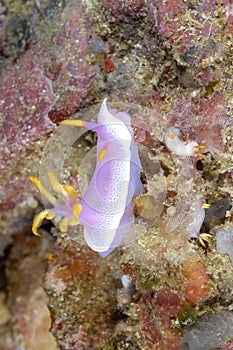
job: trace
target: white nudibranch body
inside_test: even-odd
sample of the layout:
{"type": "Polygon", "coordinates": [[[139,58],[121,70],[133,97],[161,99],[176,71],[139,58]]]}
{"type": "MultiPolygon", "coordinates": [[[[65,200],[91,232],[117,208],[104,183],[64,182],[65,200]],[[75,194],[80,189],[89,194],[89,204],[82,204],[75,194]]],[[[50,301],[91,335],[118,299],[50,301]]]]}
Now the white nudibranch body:
{"type": "Polygon", "coordinates": [[[180,132],[178,128],[173,127],[169,127],[165,134],[165,143],[168,149],[173,153],[178,156],[194,156],[196,155],[202,157],[202,153],[199,152],[199,148],[206,148],[205,146],[199,145],[196,141],[192,141],[186,144],[179,138],[180,136],[180,132]]]}
{"type": "Polygon", "coordinates": [[[133,278],[130,276],[125,274],[121,276],[121,280],[123,287],[127,290],[131,289],[129,288],[132,287],[133,278]]]}
{"type": "Polygon", "coordinates": [[[187,218],[187,225],[186,230],[190,233],[190,237],[193,238],[198,238],[199,236],[201,227],[205,218],[205,210],[201,202],[202,201],[197,201],[194,205],[192,210],[190,210],[190,211],[187,218]]]}

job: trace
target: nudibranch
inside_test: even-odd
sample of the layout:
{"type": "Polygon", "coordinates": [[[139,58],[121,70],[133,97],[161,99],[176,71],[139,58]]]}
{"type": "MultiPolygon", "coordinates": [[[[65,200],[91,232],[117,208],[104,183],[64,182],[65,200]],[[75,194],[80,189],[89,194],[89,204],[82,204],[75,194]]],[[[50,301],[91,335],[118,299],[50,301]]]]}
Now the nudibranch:
{"type": "Polygon", "coordinates": [[[203,157],[203,155],[200,151],[200,149],[204,149],[207,147],[204,145],[198,145],[197,141],[192,141],[186,144],[180,139],[181,134],[179,129],[174,127],[169,127],[165,134],[165,143],[168,149],[173,153],[178,156],[195,156],[203,157]]]}
{"type": "Polygon", "coordinates": [[[142,193],[142,185],[140,178],[141,164],[132,128],[130,124],[130,116],[125,112],[118,112],[115,110],[108,110],[107,103],[107,99],[105,97],[98,113],[98,123],[94,123],[80,120],[64,120],[60,125],[85,127],[96,132],[98,137],[97,146],[96,168],[88,186],[80,201],[78,201],[74,187],[61,185],[52,171],[48,171],[48,177],[51,185],[54,192],[60,195],[58,199],[46,190],[39,180],[35,177],[31,177],[31,181],[35,183],[42,195],[51,203],[53,207],[44,211],[35,217],[33,224],[33,232],[38,235],[38,228],[44,218],[51,219],[58,217],[60,218],[59,226],[61,231],[66,232],[68,227],[80,224],[84,226],[84,235],[86,242],[93,250],[98,252],[104,257],[108,255],[111,251],[121,243],[123,237],[129,230],[134,220],[133,207],[133,199],[142,193]]]}
{"type": "Polygon", "coordinates": [[[207,209],[211,206],[208,204],[203,204],[202,205],[200,201],[197,201],[190,216],[191,219],[188,219],[187,231],[190,233],[190,238],[196,238],[203,247],[206,248],[206,244],[211,242],[212,236],[212,235],[208,233],[201,233],[200,230],[205,218],[205,209],[207,209]]]}

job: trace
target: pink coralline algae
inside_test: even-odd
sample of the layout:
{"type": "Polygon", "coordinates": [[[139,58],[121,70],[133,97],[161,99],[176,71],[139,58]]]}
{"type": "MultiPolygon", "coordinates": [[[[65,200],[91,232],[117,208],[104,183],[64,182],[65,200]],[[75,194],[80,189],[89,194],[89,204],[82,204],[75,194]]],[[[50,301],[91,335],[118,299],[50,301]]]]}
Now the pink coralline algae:
{"type": "MultiPolygon", "coordinates": [[[[53,92],[51,81],[46,77],[41,69],[37,65],[37,59],[26,53],[18,63],[10,69],[3,71],[0,77],[1,82],[0,91],[1,100],[0,103],[0,114],[2,122],[1,135],[1,139],[6,146],[3,150],[10,157],[14,155],[15,151],[29,146],[31,140],[36,139],[52,130],[54,127],[53,123],[47,118],[48,113],[57,98],[53,92]]],[[[9,165],[2,163],[0,168],[4,169],[9,165]]],[[[7,155],[2,157],[7,160],[7,155]]]]}
{"type": "Polygon", "coordinates": [[[0,90],[1,144],[0,148],[1,154],[1,175],[3,179],[0,190],[1,208],[7,210],[14,207],[24,200],[25,196],[33,192],[28,183],[28,174],[25,174],[25,162],[31,160],[31,165],[27,163],[27,168],[37,167],[38,163],[30,154],[36,140],[41,140],[43,136],[54,130],[55,126],[51,121],[57,121],[56,115],[62,115],[64,119],[82,105],[92,84],[95,75],[94,70],[89,64],[87,59],[88,53],[88,26],[91,22],[86,16],[85,10],[80,6],[71,10],[68,5],[63,11],[60,18],[53,23],[54,28],[50,30],[46,37],[41,37],[41,41],[27,51],[10,67],[2,71],[0,77],[1,85],[0,90]],[[14,170],[17,169],[17,176],[14,170]],[[51,120],[47,117],[51,115],[51,120]]]}
{"type": "Polygon", "coordinates": [[[72,114],[82,104],[87,95],[95,76],[95,69],[90,66],[88,62],[88,54],[89,46],[88,42],[92,34],[94,40],[95,36],[94,32],[92,33],[91,27],[93,24],[93,20],[86,15],[85,9],[80,6],[73,9],[68,7],[63,11],[59,25],[59,28],[53,39],[52,48],[44,52],[43,62],[45,73],[53,82],[54,91],[58,98],[56,102],[55,107],[50,113],[50,115],[55,111],[59,112],[64,110],[67,111],[67,116],[72,114]]]}
{"type": "Polygon", "coordinates": [[[132,0],[126,1],[120,0],[114,1],[116,0],[102,0],[103,5],[106,9],[110,10],[113,16],[111,20],[113,22],[117,21],[117,22],[121,21],[125,21],[125,15],[135,16],[136,15],[140,14],[140,12],[143,8],[145,1],[143,0],[132,0]]]}
{"type": "MultiPolygon", "coordinates": [[[[158,1],[152,1],[152,4],[154,11],[155,20],[161,34],[168,39],[168,43],[171,45],[175,43],[179,48],[180,55],[182,55],[191,47],[196,44],[196,40],[201,42],[202,39],[205,45],[211,34],[215,34],[212,31],[212,23],[204,17],[204,11],[214,13],[216,4],[216,0],[211,3],[206,1],[202,1],[197,5],[192,6],[183,0],[177,1],[171,0],[164,1],[160,0],[158,1]]],[[[192,56],[195,60],[195,55],[192,56]]]]}
{"type": "Polygon", "coordinates": [[[219,152],[224,150],[224,146],[222,140],[222,131],[226,126],[228,121],[227,108],[227,104],[223,94],[217,93],[208,99],[202,98],[192,98],[184,96],[178,96],[177,100],[174,103],[173,109],[168,113],[167,117],[171,124],[177,126],[188,139],[195,140],[200,144],[206,145],[208,150],[214,152],[219,152]]]}
{"type": "Polygon", "coordinates": [[[6,40],[6,36],[5,29],[6,25],[5,10],[6,10],[2,3],[0,3],[0,50],[1,50],[4,44],[5,38],[6,40]]]}
{"type": "Polygon", "coordinates": [[[177,350],[180,338],[176,331],[173,330],[171,322],[177,315],[180,309],[181,301],[178,295],[172,292],[169,288],[165,287],[159,291],[154,295],[141,295],[141,299],[134,305],[138,312],[140,332],[145,339],[146,349],[149,349],[152,345],[156,345],[152,348],[158,350],[168,349],[172,349],[177,350]]]}
{"type": "Polygon", "coordinates": [[[173,54],[178,63],[186,66],[190,66],[194,69],[196,78],[204,85],[208,85],[213,79],[213,74],[217,69],[213,67],[213,62],[217,60],[222,60],[223,45],[220,39],[225,23],[231,22],[230,11],[231,5],[218,4],[215,0],[208,1],[204,0],[192,4],[182,0],[177,1],[171,0],[164,1],[160,0],[152,2],[150,10],[152,20],[157,25],[159,32],[165,40],[166,44],[172,48],[173,54]],[[224,20],[218,22],[216,11],[222,14],[225,12],[224,20]]]}
{"type": "Polygon", "coordinates": [[[223,346],[221,350],[233,350],[233,339],[231,339],[228,343],[223,346]]]}
{"type": "Polygon", "coordinates": [[[226,29],[228,33],[232,36],[233,34],[233,5],[231,0],[223,0],[222,3],[223,3],[225,8],[226,22],[226,29]]]}
{"type": "MultiPolygon", "coordinates": [[[[178,15],[180,16],[184,14],[186,10],[186,5],[184,1],[182,0],[171,0],[167,1],[152,1],[152,5],[154,8],[155,19],[161,34],[168,38],[169,38],[176,33],[177,33],[178,27],[178,23],[176,19],[178,15]],[[165,17],[166,14],[166,19],[165,17]]],[[[174,40],[171,37],[171,42],[174,40]]]]}
{"type": "MultiPolygon", "coordinates": [[[[48,298],[42,286],[42,280],[46,265],[45,254],[50,249],[50,245],[49,241],[44,242],[34,239],[30,232],[19,233],[15,241],[14,249],[11,250],[7,265],[9,291],[8,298],[10,304],[11,316],[11,324],[14,343],[16,348],[22,348],[34,350],[40,350],[45,349],[56,350],[57,346],[55,340],[50,332],[51,320],[49,310],[47,306],[48,298]],[[33,269],[33,274],[30,273],[33,269]]],[[[7,349],[6,345],[0,349],[7,349]]]]}
{"type": "Polygon", "coordinates": [[[17,64],[10,69],[3,71],[0,76],[1,83],[0,90],[0,116],[2,123],[0,131],[1,143],[0,149],[1,155],[1,176],[5,177],[6,185],[1,180],[1,186],[0,190],[1,196],[1,208],[6,209],[14,207],[16,203],[22,201],[24,196],[22,191],[25,187],[25,181],[19,182],[15,173],[15,169],[19,170],[27,153],[35,140],[53,130],[54,126],[47,116],[54,103],[56,98],[53,92],[50,80],[44,76],[42,70],[37,67],[33,58],[26,54],[17,64]]]}

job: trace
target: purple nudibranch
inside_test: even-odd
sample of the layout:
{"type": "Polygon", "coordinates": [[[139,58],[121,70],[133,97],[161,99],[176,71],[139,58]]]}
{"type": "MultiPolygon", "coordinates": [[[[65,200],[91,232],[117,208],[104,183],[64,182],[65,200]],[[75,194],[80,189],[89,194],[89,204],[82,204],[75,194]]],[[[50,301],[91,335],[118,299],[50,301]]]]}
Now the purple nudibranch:
{"type": "Polygon", "coordinates": [[[38,228],[44,218],[51,219],[58,216],[60,219],[59,227],[62,232],[66,232],[69,226],[73,226],[80,224],[84,226],[84,237],[89,247],[100,254],[105,257],[118,246],[119,246],[124,236],[129,230],[134,220],[133,207],[133,198],[142,193],[142,184],[140,180],[141,163],[139,158],[138,151],[134,138],[133,131],[130,125],[130,116],[125,112],[118,112],[115,110],[108,110],[105,97],[98,113],[98,123],[93,123],[80,120],[65,120],[60,124],[70,126],[81,126],[94,131],[98,134],[96,167],[88,187],[80,201],[77,200],[75,189],[71,186],[61,185],[52,171],[48,171],[48,177],[54,192],[59,193],[63,198],[58,200],[44,188],[40,181],[37,178],[30,176],[31,181],[34,182],[41,193],[54,207],[46,210],[36,216],[34,220],[32,229],[34,234],[39,235],[38,228]]]}

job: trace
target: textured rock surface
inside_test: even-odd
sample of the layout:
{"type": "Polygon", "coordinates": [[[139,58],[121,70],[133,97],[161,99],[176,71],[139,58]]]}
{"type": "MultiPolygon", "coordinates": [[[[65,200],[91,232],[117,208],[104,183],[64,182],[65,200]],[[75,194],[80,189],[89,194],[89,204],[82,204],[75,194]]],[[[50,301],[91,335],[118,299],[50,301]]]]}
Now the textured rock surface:
{"type": "MultiPolygon", "coordinates": [[[[20,205],[24,202],[25,211],[24,216],[30,211],[30,204],[26,203],[29,195],[34,192],[27,178],[30,172],[34,173],[38,172],[38,159],[41,155],[42,149],[46,140],[44,136],[55,130],[56,126],[54,123],[68,116],[83,104],[94,78],[94,69],[88,62],[88,39],[90,35],[89,30],[91,23],[81,4],[78,8],[72,8],[72,4],[68,4],[64,9],[50,18],[47,28],[44,27],[45,23],[38,24],[38,42],[31,45],[30,49],[22,53],[15,63],[3,69],[0,75],[1,84],[0,91],[1,98],[0,105],[0,113],[1,123],[0,134],[2,142],[0,147],[1,157],[1,174],[0,203],[2,211],[7,211],[17,206],[13,216],[15,221],[22,216],[20,212],[20,205]]],[[[13,215],[8,211],[5,215],[13,215]]],[[[14,226],[11,231],[14,232],[14,226]]]]}
{"type": "Polygon", "coordinates": [[[216,232],[216,248],[220,253],[224,254],[228,254],[231,260],[231,261],[233,265],[233,248],[232,244],[233,238],[233,228],[232,226],[228,228],[219,228],[216,232]]]}
{"type": "MultiPolygon", "coordinates": [[[[189,325],[193,329],[203,322],[201,316],[212,309],[217,312],[206,324],[206,349],[211,348],[211,327],[219,327],[213,320],[224,313],[229,316],[233,298],[233,269],[230,259],[232,248],[231,238],[228,234],[233,222],[232,202],[233,104],[233,65],[232,61],[233,13],[231,1],[173,1],[110,0],[94,1],[15,1],[13,5],[6,1],[0,5],[0,135],[1,139],[0,190],[0,251],[2,258],[1,272],[7,271],[6,283],[0,273],[3,297],[0,301],[3,311],[0,338],[0,348],[12,350],[24,346],[31,350],[34,346],[52,349],[57,347],[61,349],[150,350],[178,349],[182,334],[191,340],[191,333],[181,331],[189,325]],[[105,260],[80,243],[82,232],[75,237],[76,243],[46,222],[42,226],[43,238],[32,238],[29,233],[34,212],[39,210],[40,195],[29,182],[29,175],[38,175],[39,165],[48,137],[56,135],[58,122],[70,116],[95,116],[100,101],[107,95],[111,101],[120,102],[124,111],[129,101],[138,108],[132,108],[136,139],[139,143],[143,167],[142,178],[144,189],[143,196],[136,201],[136,215],[142,214],[133,229],[138,240],[132,239],[130,245],[120,247],[105,260]],[[182,142],[196,141],[207,146],[204,158],[180,159],[169,152],[164,145],[164,134],[169,125],[180,128],[182,142]],[[212,203],[210,213],[227,198],[227,202],[218,220],[209,215],[201,228],[201,232],[216,235],[204,248],[197,239],[191,239],[186,226],[198,217],[197,203],[212,203]],[[130,293],[121,284],[122,275],[130,276],[132,282],[130,293]],[[54,236],[55,242],[51,246],[46,235],[54,236]],[[39,314],[34,318],[33,309],[39,314]]],[[[95,144],[95,137],[88,132],[68,153],[63,170],[64,182],[79,187],[79,172],[89,173],[91,164],[85,157],[95,144]]],[[[231,343],[227,344],[229,334],[222,333],[221,347],[231,349],[231,343]]],[[[54,149],[49,159],[57,160],[58,149],[54,149]]],[[[64,139],[59,146],[65,146],[69,140],[64,139]]]]}
{"type": "MultiPolygon", "coordinates": [[[[18,234],[13,249],[12,249],[7,263],[6,270],[9,288],[8,301],[10,306],[12,333],[15,349],[21,348],[32,349],[49,349],[54,350],[58,349],[55,339],[50,332],[51,320],[50,313],[48,307],[48,298],[42,286],[43,275],[46,267],[46,257],[50,250],[50,241],[45,238],[44,242],[38,240],[29,233],[24,232],[23,234],[18,234]]],[[[3,349],[5,344],[0,344],[3,349]]]]}
{"type": "Polygon", "coordinates": [[[211,350],[222,347],[226,339],[232,338],[233,332],[233,317],[232,313],[223,312],[219,312],[214,315],[206,315],[202,316],[198,322],[193,326],[190,329],[184,330],[184,334],[179,344],[179,350],[211,350]]]}

